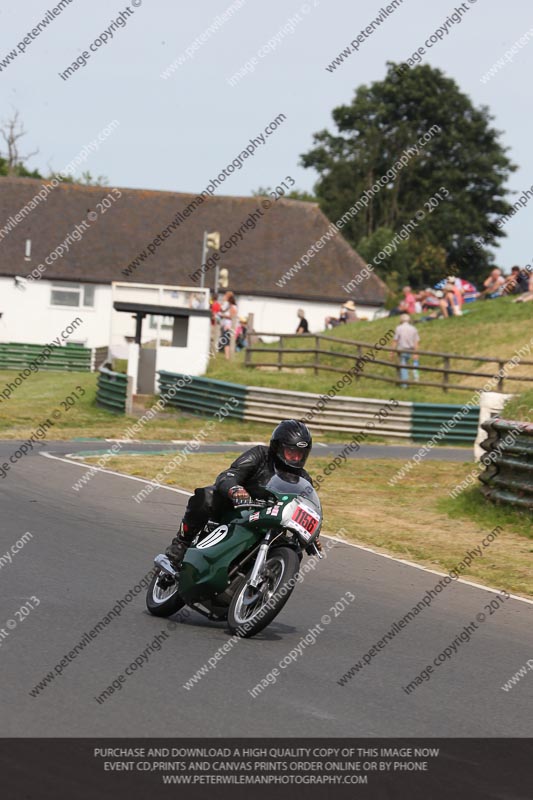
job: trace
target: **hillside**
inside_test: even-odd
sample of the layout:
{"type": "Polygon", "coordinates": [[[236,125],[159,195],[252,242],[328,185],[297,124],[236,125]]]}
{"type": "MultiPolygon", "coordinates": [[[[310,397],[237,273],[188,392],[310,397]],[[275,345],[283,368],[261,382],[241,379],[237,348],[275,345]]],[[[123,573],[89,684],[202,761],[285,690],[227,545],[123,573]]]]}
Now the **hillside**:
{"type": "MultiPolygon", "coordinates": [[[[480,301],[467,305],[463,316],[418,323],[421,350],[498,358],[504,362],[529,343],[533,336],[533,303],[517,304],[510,297],[489,301],[480,301]]],[[[289,360],[296,368],[279,370],[274,367],[277,361],[277,354],[268,350],[279,346],[275,344],[266,347],[263,355],[254,354],[254,360],[273,364],[267,368],[245,368],[244,353],[238,353],[231,363],[219,356],[211,362],[207,373],[210,377],[232,382],[320,393],[328,390],[342,373],[320,371],[316,377],[311,369],[303,369],[297,365],[313,361],[313,355],[296,354],[289,360]]],[[[343,390],[345,395],[381,398],[394,398],[423,402],[453,403],[466,402],[473,391],[482,387],[488,379],[482,377],[450,376],[450,382],[473,390],[450,389],[445,393],[441,388],[420,386],[401,390],[396,384],[372,380],[370,374],[392,377],[394,373],[389,367],[374,363],[365,367],[364,375],[343,390]]],[[[328,333],[328,349],[340,353],[356,353],[357,347],[342,343],[337,340],[344,339],[367,342],[371,347],[399,323],[398,316],[370,322],[357,322],[342,326],[328,333]]],[[[493,374],[498,371],[498,365],[462,361],[453,363],[453,368],[493,374]]],[[[308,338],[286,340],[286,348],[315,348],[315,340],[308,338]]],[[[340,360],[321,354],[320,364],[336,366],[345,370],[351,366],[352,360],[340,360]]],[[[504,387],[506,393],[520,392],[532,387],[531,382],[507,381],[504,387]]],[[[533,365],[519,365],[508,374],[533,377],[533,365]]],[[[443,358],[421,355],[420,366],[442,366],[443,358]]],[[[442,374],[421,372],[421,379],[440,383],[442,374]]],[[[530,351],[523,359],[533,361],[533,342],[530,351]]],[[[389,361],[390,353],[382,353],[379,358],[389,361]]]]}

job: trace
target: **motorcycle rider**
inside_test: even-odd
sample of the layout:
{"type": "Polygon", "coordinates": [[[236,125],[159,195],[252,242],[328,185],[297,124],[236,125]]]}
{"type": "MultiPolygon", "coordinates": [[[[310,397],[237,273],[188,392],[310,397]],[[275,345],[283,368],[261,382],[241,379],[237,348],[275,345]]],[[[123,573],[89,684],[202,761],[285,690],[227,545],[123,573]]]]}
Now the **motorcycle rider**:
{"type": "MultiPolygon", "coordinates": [[[[230,467],[219,474],[213,485],[196,489],[189,501],[177,534],[167,549],[166,554],[174,568],[178,569],[190,544],[209,520],[215,520],[224,512],[234,507],[250,502],[251,498],[260,498],[264,493],[264,487],[277,470],[292,473],[307,479],[312,485],[312,480],[304,467],[312,448],[312,436],[306,424],[294,419],[281,421],[272,433],[269,446],[261,445],[253,447],[242,454],[232,463],[230,467]]],[[[321,550],[321,544],[317,539],[316,546],[321,550]]]]}

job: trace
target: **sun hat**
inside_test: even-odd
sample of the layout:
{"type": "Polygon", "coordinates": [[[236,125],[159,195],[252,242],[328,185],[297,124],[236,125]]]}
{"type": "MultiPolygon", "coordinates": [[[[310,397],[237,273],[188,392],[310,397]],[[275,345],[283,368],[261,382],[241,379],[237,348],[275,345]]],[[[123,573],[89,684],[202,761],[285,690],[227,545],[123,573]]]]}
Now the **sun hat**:
{"type": "Polygon", "coordinates": [[[354,302],[351,300],[343,304],[343,308],[347,308],[347,309],[352,311],[356,311],[356,307],[354,302]]]}

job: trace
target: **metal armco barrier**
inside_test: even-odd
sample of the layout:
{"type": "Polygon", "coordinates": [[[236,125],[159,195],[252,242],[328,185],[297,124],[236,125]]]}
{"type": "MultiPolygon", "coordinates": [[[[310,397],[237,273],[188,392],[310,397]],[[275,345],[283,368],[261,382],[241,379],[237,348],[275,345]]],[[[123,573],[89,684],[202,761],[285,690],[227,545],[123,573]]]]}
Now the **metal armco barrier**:
{"type": "Polygon", "coordinates": [[[131,413],[132,397],[132,379],[125,374],[113,372],[102,365],[99,369],[97,394],[96,395],[96,404],[109,410],[125,413],[131,413]]]}
{"type": "MultiPolygon", "coordinates": [[[[211,415],[232,398],[232,404],[227,406],[230,416],[248,421],[276,424],[283,418],[305,418],[308,413],[312,415],[309,421],[310,428],[320,431],[333,431],[355,433],[366,429],[367,423],[375,419],[374,414],[385,404],[385,400],[342,396],[326,397],[321,410],[316,409],[322,395],[310,393],[228,383],[211,379],[193,377],[188,385],[183,386],[169,402],[173,406],[196,414],[211,415]]],[[[423,404],[400,401],[396,407],[388,407],[388,415],[372,431],[372,435],[421,441],[425,441],[440,433],[439,443],[473,443],[477,433],[479,409],[474,407],[450,432],[442,433],[441,429],[463,406],[456,405],[423,404]]],[[[187,376],[160,370],[159,375],[160,390],[163,395],[168,387],[187,376]]]]}
{"type": "Polygon", "coordinates": [[[169,387],[181,380],[180,387],[174,396],[168,399],[168,405],[201,415],[210,416],[227,403],[228,416],[239,419],[243,419],[244,413],[244,400],[248,390],[246,386],[200,377],[192,377],[162,370],[158,372],[160,393],[165,395],[169,387]],[[183,379],[188,379],[184,386],[183,379]]]}
{"type": "MultiPolygon", "coordinates": [[[[39,370],[52,371],[91,371],[92,351],[80,345],[74,345],[70,345],[53,347],[52,351],[48,357],[38,364],[39,370]]],[[[25,369],[32,362],[41,355],[47,345],[39,345],[20,343],[0,343],[0,369],[5,370],[25,369]]]]}
{"type": "Polygon", "coordinates": [[[533,424],[502,420],[496,417],[482,424],[482,428],[487,431],[488,436],[480,445],[488,454],[482,458],[487,461],[487,456],[491,459],[479,479],[483,484],[481,491],[486,498],[496,503],[501,503],[533,511],[533,424]],[[508,435],[513,432],[519,434],[511,441],[508,435]],[[507,437],[509,442],[503,442],[507,437]]]}
{"type": "MultiPolygon", "coordinates": [[[[374,415],[386,401],[373,399],[345,397],[337,396],[329,400],[321,411],[314,411],[321,395],[258,387],[248,387],[245,410],[245,419],[275,423],[284,418],[304,418],[310,411],[313,415],[309,422],[310,427],[320,430],[356,433],[363,430],[370,421],[375,421],[374,415]]],[[[411,403],[399,401],[398,406],[389,409],[387,417],[373,430],[371,434],[404,438],[411,438],[411,403]]]]}
{"type": "MultiPolygon", "coordinates": [[[[418,442],[427,441],[437,434],[463,407],[459,405],[453,405],[422,403],[412,403],[412,439],[418,442]]],[[[477,436],[479,415],[479,407],[475,406],[468,411],[439,441],[451,444],[469,444],[474,442],[477,436]]]]}
{"type": "Polygon", "coordinates": [[[107,345],[97,348],[93,348],[92,352],[91,371],[97,371],[101,365],[103,365],[108,359],[109,353],[109,349],[107,345]]]}

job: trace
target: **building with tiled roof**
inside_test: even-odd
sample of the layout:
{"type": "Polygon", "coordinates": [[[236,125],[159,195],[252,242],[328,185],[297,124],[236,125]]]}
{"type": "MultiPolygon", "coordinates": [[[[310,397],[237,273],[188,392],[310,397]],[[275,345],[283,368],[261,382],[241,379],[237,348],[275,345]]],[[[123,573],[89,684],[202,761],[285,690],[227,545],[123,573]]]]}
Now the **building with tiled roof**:
{"type": "Polygon", "coordinates": [[[111,284],[116,281],[173,286],[201,287],[202,277],[206,287],[214,288],[215,261],[201,262],[204,232],[220,232],[217,267],[228,269],[229,287],[236,293],[240,314],[254,313],[256,331],[290,332],[297,327],[296,309],[303,307],[312,330],[322,330],[324,317],[338,312],[340,304],[353,299],[360,316],[372,317],[385,301],[386,286],[373,274],[359,284],[350,298],[343,289],[366,264],[334,228],[316,204],[280,198],[226,197],[79,185],[22,178],[0,178],[0,313],[0,338],[4,341],[49,341],[59,324],[77,308],[86,310],[88,321],[79,337],[89,346],[107,345],[111,302],[111,284]]]}

